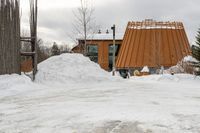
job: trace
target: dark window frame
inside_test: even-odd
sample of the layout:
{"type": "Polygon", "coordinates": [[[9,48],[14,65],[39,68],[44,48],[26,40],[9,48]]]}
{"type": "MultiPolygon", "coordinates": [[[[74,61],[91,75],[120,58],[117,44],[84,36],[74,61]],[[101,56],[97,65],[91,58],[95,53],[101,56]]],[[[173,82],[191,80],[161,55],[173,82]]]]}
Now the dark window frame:
{"type": "MultiPolygon", "coordinates": [[[[112,65],[113,61],[112,63],[113,53],[113,49],[114,48],[110,49],[112,45],[113,47],[113,44],[109,44],[108,47],[108,59],[109,69],[111,72],[112,68],[113,63],[112,65]]],[[[115,57],[116,57],[118,56],[121,45],[122,44],[115,44],[115,57]]],[[[115,59],[116,59],[116,58],[115,58],[115,59]]]]}
{"type": "Polygon", "coordinates": [[[98,55],[99,53],[98,53],[98,50],[99,49],[97,44],[87,44],[87,55],[90,58],[91,61],[98,63],[98,55]],[[95,48],[96,50],[94,50],[94,51],[89,48],[92,48],[92,47],[97,47],[95,48]],[[93,52],[92,52],[93,51],[93,52]],[[94,52],[95,51],[95,52],[94,52]]]}

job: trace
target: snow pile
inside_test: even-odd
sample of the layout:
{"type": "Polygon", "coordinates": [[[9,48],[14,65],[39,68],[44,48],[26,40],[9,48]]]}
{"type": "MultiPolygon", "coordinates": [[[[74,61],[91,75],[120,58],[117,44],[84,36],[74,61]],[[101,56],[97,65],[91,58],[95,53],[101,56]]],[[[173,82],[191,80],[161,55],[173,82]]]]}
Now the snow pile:
{"type": "Polygon", "coordinates": [[[194,71],[194,69],[192,65],[190,64],[193,62],[198,62],[194,57],[190,56],[185,56],[182,60],[177,63],[177,65],[173,66],[168,69],[164,71],[164,73],[169,74],[173,72],[174,73],[188,73],[192,74],[194,71]]]}
{"type": "Polygon", "coordinates": [[[0,92],[1,96],[7,96],[19,94],[20,92],[24,92],[24,91],[28,90],[29,86],[33,84],[30,78],[24,75],[21,75],[13,74],[11,75],[0,75],[0,92]]]}
{"type": "Polygon", "coordinates": [[[195,57],[189,56],[187,56],[183,58],[183,62],[198,62],[197,59],[193,58],[195,57]]]}
{"type": "Polygon", "coordinates": [[[4,89],[8,89],[20,84],[26,84],[31,83],[31,79],[28,77],[24,75],[20,75],[22,76],[15,74],[11,74],[13,75],[1,75],[0,78],[0,90],[4,89]]]}
{"type": "Polygon", "coordinates": [[[172,72],[177,74],[178,73],[184,73],[184,69],[182,65],[179,63],[175,66],[173,66],[166,70],[164,70],[164,73],[167,74],[171,74],[172,72]]]}
{"type": "Polygon", "coordinates": [[[148,74],[149,70],[148,66],[144,66],[142,70],[140,71],[143,72],[147,72],[148,74]]]}
{"type": "MultiPolygon", "coordinates": [[[[0,76],[0,133],[13,133],[17,132],[28,133],[98,133],[180,133],[200,133],[200,83],[200,79],[196,78],[193,75],[179,74],[174,75],[151,75],[143,77],[134,77],[127,80],[108,82],[91,82],[87,84],[74,83],[63,86],[50,86],[46,84],[31,82],[29,78],[23,75],[6,75],[0,76]],[[184,81],[179,83],[178,81],[184,81]]],[[[59,68],[56,74],[68,78],[65,72],[72,74],[77,73],[72,68],[68,71],[63,69],[69,63],[58,63],[57,59],[67,58],[67,60],[72,60],[70,55],[60,55],[40,64],[39,68],[43,70],[44,64],[45,63],[54,69],[59,68]],[[48,64],[52,62],[52,66],[48,64]],[[64,75],[60,75],[62,71],[64,75]]],[[[97,66],[90,62],[86,65],[93,71],[95,67],[103,76],[108,77],[97,66]]],[[[81,56],[76,55],[72,58],[87,60],[81,56]]],[[[51,74],[46,74],[56,81],[59,80],[52,76],[51,74]]],[[[94,80],[99,79],[99,77],[93,76],[94,80]]],[[[71,63],[71,67],[75,69],[73,63],[71,63]]],[[[53,80],[51,84],[55,84],[53,80]]]]}
{"type": "Polygon", "coordinates": [[[164,74],[162,75],[151,75],[138,77],[134,76],[130,78],[133,80],[138,81],[145,81],[150,82],[155,81],[170,82],[188,82],[199,81],[200,79],[200,78],[190,74],[177,74],[173,75],[169,74],[164,74]]]}
{"type": "Polygon", "coordinates": [[[39,82],[47,82],[51,81],[55,83],[56,82],[66,83],[71,82],[91,82],[95,81],[99,82],[100,81],[112,79],[109,73],[102,69],[100,67],[97,63],[92,62],[89,58],[82,56],[84,55],[78,54],[63,54],[61,55],[52,57],[43,62],[38,65],[38,72],[36,76],[36,81],[39,82]]]}

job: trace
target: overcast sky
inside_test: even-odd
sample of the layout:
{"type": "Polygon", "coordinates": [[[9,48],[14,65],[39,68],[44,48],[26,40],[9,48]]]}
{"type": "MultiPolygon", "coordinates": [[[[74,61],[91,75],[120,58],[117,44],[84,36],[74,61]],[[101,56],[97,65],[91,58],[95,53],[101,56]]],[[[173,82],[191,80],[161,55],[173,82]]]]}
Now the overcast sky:
{"type": "MultiPolygon", "coordinates": [[[[104,32],[108,29],[114,24],[116,24],[117,32],[124,33],[128,21],[141,21],[145,19],[153,19],[157,21],[179,21],[183,22],[189,39],[190,43],[194,43],[197,30],[200,26],[200,0],[90,0],[95,10],[93,15],[95,19],[95,23],[101,27],[102,32],[104,32]]],[[[45,41],[50,43],[54,41],[60,43],[70,43],[74,42],[67,36],[72,33],[73,28],[72,24],[74,20],[73,12],[80,4],[80,0],[38,0],[39,13],[38,20],[38,27],[39,37],[45,41]]],[[[21,0],[22,18],[22,28],[26,31],[28,28],[28,23],[29,21],[27,16],[28,14],[29,6],[27,2],[29,0],[21,0]]]]}

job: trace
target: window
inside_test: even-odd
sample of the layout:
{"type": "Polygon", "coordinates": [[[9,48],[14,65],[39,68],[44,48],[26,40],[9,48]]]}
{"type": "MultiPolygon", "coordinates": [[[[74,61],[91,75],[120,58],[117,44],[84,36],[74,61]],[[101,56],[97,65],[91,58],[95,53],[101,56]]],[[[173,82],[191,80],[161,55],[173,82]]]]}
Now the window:
{"type": "Polygon", "coordinates": [[[87,49],[88,51],[87,55],[90,59],[92,61],[96,62],[97,64],[98,60],[98,46],[96,45],[87,45],[87,49]]]}

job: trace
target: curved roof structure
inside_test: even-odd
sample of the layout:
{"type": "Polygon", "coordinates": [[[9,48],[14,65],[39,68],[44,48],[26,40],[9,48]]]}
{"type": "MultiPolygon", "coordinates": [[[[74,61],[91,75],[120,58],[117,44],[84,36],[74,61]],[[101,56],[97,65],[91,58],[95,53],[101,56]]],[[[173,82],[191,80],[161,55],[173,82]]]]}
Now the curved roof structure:
{"type": "Polygon", "coordinates": [[[150,67],[156,67],[163,66],[167,67],[175,65],[184,57],[188,55],[191,55],[191,52],[188,39],[185,32],[183,24],[180,22],[158,22],[151,20],[144,20],[146,21],[138,22],[129,22],[127,26],[123,41],[119,53],[116,64],[116,68],[118,69],[127,68],[134,68],[147,66],[150,67]]]}

